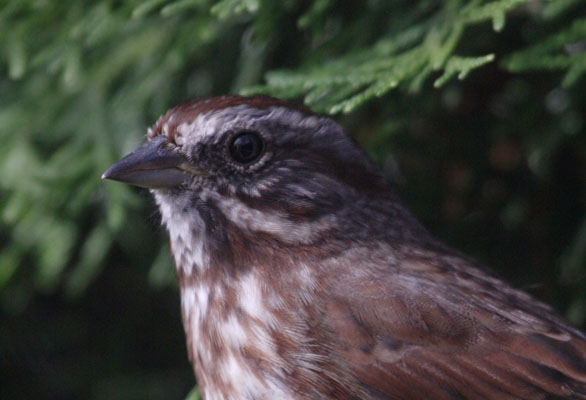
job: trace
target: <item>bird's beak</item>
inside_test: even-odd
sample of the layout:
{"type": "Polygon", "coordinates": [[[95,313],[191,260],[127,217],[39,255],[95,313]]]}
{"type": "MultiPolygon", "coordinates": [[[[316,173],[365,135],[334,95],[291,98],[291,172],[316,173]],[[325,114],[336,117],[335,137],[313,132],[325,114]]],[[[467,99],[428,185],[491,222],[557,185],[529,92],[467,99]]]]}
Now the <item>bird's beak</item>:
{"type": "Polygon", "coordinates": [[[190,174],[182,166],[187,165],[187,159],[181,154],[168,149],[165,145],[169,143],[165,136],[157,136],[132,153],[126,156],[112,166],[102,175],[102,179],[110,179],[146,188],[166,188],[179,185],[184,182],[190,174]]]}

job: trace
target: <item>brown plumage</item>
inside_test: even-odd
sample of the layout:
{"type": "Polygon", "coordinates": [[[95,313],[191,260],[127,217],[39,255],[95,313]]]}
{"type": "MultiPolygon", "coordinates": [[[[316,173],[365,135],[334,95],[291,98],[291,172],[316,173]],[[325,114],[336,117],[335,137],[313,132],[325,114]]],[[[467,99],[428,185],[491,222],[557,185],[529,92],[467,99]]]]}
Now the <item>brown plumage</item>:
{"type": "Polygon", "coordinates": [[[182,298],[182,310],[189,355],[205,399],[586,399],[586,337],[548,306],[506,284],[473,261],[440,243],[415,220],[393,193],[378,170],[334,121],[283,101],[266,97],[221,97],[198,101],[172,109],[149,130],[150,142],[109,169],[103,177],[151,188],[169,232],[182,298]]]}

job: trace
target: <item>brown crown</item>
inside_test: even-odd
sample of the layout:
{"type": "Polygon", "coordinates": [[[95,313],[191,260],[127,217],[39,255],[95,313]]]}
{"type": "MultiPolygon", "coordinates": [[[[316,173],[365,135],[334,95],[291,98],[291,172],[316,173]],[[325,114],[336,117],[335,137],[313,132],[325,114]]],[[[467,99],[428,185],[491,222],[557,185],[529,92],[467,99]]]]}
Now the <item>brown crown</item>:
{"type": "Polygon", "coordinates": [[[294,103],[263,95],[249,97],[241,96],[224,96],[201,99],[179,105],[171,109],[165,114],[159,118],[153,127],[148,133],[148,138],[151,139],[161,134],[164,124],[168,123],[168,130],[169,140],[173,141],[177,126],[187,121],[192,121],[199,115],[237,106],[242,105],[249,105],[251,108],[264,109],[271,107],[283,107],[292,109],[307,115],[315,115],[312,111],[301,105],[294,103]],[[170,120],[173,115],[174,119],[170,120]]]}

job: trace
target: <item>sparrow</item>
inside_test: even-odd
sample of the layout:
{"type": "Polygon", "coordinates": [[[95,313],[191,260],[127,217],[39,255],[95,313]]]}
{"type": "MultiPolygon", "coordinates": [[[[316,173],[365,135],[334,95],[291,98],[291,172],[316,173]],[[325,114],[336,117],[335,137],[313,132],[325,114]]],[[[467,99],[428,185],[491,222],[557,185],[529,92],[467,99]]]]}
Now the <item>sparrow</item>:
{"type": "Polygon", "coordinates": [[[148,142],[107,170],[102,177],[151,189],[168,232],[180,290],[182,314],[188,352],[201,393],[205,399],[438,399],[586,399],[586,335],[545,304],[506,283],[473,260],[444,245],[430,233],[407,210],[381,172],[336,122],[298,105],[266,96],[247,97],[227,96],[199,100],[172,108],[148,130],[148,142]]]}

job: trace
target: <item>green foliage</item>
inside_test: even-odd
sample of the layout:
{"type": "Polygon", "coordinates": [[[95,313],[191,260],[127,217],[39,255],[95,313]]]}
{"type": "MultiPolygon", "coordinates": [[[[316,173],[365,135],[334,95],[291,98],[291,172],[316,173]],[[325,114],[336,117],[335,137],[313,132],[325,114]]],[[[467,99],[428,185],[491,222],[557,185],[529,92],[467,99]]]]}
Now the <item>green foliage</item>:
{"type": "Polygon", "coordinates": [[[202,399],[200,394],[196,387],[188,394],[188,395],[185,400],[200,400],[202,399]]]}
{"type": "MultiPolygon", "coordinates": [[[[1,353],[23,338],[22,332],[43,332],[45,341],[67,347],[74,338],[87,338],[86,358],[51,353],[51,368],[39,368],[36,379],[46,385],[30,385],[29,397],[66,398],[144,398],[144,393],[168,393],[160,398],[182,398],[191,386],[189,367],[172,362],[158,369],[171,351],[167,343],[183,343],[178,319],[158,326],[160,318],[176,316],[174,275],[161,227],[147,192],[99,179],[103,170],[144,141],[145,128],[170,107],[191,98],[232,92],[269,94],[303,101],[316,111],[347,114],[342,121],[394,181],[414,212],[440,237],[484,261],[520,286],[544,281],[544,289],[537,293],[582,325],[586,319],[586,262],[586,144],[584,108],[586,104],[586,37],[585,0],[451,0],[387,1],[149,0],[143,1],[5,0],[0,9],[0,310],[11,321],[9,333],[0,332],[0,360],[11,360],[9,370],[31,370],[26,357],[1,353]],[[157,345],[145,344],[158,362],[141,366],[141,347],[129,345],[147,330],[157,345]],[[86,333],[78,321],[94,321],[96,309],[120,320],[86,333]],[[57,378],[71,377],[71,369],[79,372],[66,386],[57,378]],[[148,369],[148,379],[128,365],[148,369]],[[108,350],[114,354],[108,363],[99,357],[108,350]],[[110,298],[116,309],[103,311],[110,298]],[[129,326],[149,327],[137,334],[129,326]],[[172,302],[172,311],[157,306],[172,302]]],[[[22,346],[32,353],[38,346],[35,341],[22,346]]],[[[175,352],[183,357],[183,346],[175,352]]]]}
{"type": "Polygon", "coordinates": [[[516,73],[537,70],[558,70],[567,71],[562,82],[562,86],[567,87],[573,86],[586,72],[586,42],[586,18],[581,18],[574,21],[572,25],[552,35],[545,40],[538,43],[528,48],[510,55],[502,64],[509,70],[516,73]]]}
{"type": "MultiPolygon", "coordinates": [[[[305,103],[330,113],[349,112],[374,97],[379,97],[398,87],[403,87],[411,91],[418,91],[429,76],[436,72],[444,72],[435,82],[435,87],[441,87],[456,74],[462,80],[473,70],[494,60],[494,54],[464,57],[456,55],[455,51],[468,26],[491,20],[495,32],[503,29],[507,12],[527,2],[526,0],[501,0],[485,3],[473,1],[463,5],[460,1],[447,1],[433,12],[430,3],[424,2],[405,15],[400,16],[402,22],[392,25],[379,41],[365,49],[346,54],[322,65],[313,63],[310,67],[295,71],[278,71],[267,74],[267,85],[249,89],[246,93],[270,93],[285,97],[296,97],[305,93],[305,103]]],[[[308,17],[304,16],[298,21],[301,27],[309,26],[308,17]]],[[[311,10],[313,15],[325,10],[325,5],[318,11],[311,10]]],[[[314,6],[320,5],[325,2],[316,2],[314,6]]]]}
{"type": "Polygon", "coordinates": [[[210,9],[211,13],[221,19],[225,19],[231,16],[247,13],[254,13],[258,10],[260,5],[258,0],[223,0],[218,2],[210,9]]]}
{"type": "MultiPolygon", "coordinates": [[[[491,21],[494,32],[500,32],[504,28],[507,13],[527,3],[527,0],[501,0],[488,2],[472,1],[466,3],[456,0],[446,1],[433,12],[428,12],[434,8],[430,2],[423,2],[409,12],[400,15],[401,22],[393,24],[380,40],[367,48],[349,53],[322,64],[313,62],[294,70],[273,71],[267,74],[267,84],[251,88],[244,93],[265,93],[294,98],[303,95],[305,103],[317,109],[334,114],[340,112],[348,113],[374,97],[379,97],[396,88],[402,87],[410,91],[419,91],[427,78],[435,73],[443,73],[433,84],[440,88],[454,76],[463,79],[472,71],[494,60],[495,54],[476,56],[461,56],[456,54],[457,46],[464,37],[469,26],[491,21]]],[[[583,50],[567,55],[548,55],[549,52],[563,50],[565,45],[584,38],[584,22],[578,19],[572,27],[537,44],[535,48],[528,49],[511,56],[505,66],[508,70],[516,72],[532,69],[545,69],[552,68],[569,69],[563,83],[570,87],[582,74],[586,66],[583,50]]],[[[562,6],[549,4],[544,12],[551,16],[563,13],[562,6]]],[[[328,2],[317,1],[309,15],[325,12],[328,2]]],[[[307,15],[298,20],[301,27],[310,25],[307,15]]],[[[574,5],[578,1],[566,2],[564,9],[574,5]]]]}

